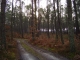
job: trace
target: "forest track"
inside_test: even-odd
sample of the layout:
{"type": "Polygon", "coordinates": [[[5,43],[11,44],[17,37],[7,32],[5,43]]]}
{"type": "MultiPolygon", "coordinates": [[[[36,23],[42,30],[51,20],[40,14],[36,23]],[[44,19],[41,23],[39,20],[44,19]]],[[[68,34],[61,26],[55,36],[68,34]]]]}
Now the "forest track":
{"type": "Polygon", "coordinates": [[[32,58],[32,60],[70,60],[64,57],[57,54],[56,53],[52,53],[48,51],[33,46],[30,44],[25,39],[16,39],[19,44],[19,46],[18,47],[20,47],[20,51],[22,49],[21,54],[22,55],[22,58],[24,60],[26,59],[26,60],[29,60],[29,59],[27,59],[27,57],[32,58]],[[27,46],[31,48],[29,50],[27,50],[24,47],[21,47],[22,44],[25,44],[27,46]],[[25,50],[25,52],[27,55],[25,56],[23,49],[25,50]],[[29,51],[31,49],[32,50],[31,52],[29,51]],[[32,51],[34,51],[33,53],[32,51]],[[29,56],[27,56],[29,54],[29,56]],[[32,56],[34,56],[32,57],[32,56]],[[26,57],[26,58],[25,58],[26,57]]]}
{"type": "Polygon", "coordinates": [[[19,53],[20,55],[20,60],[39,60],[39,58],[38,58],[25,50],[23,46],[21,44],[19,40],[17,40],[19,53]]]}

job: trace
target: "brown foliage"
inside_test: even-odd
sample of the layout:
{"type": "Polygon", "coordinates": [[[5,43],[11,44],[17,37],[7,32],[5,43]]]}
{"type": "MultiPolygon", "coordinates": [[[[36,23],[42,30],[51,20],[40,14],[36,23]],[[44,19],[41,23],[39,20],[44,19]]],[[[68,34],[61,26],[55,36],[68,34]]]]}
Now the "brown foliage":
{"type": "Polygon", "coordinates": [[[73,59],[74,60],[80,60],[80,55],[75,55],[73,59]]]}
{"type": "Polygon", "coordinates": [[[37,38],[36,36],[34,41],[32,41],[31,34],[25,34],[24,37],[25,38],[29,40],[29,42],[37,46],[49,48],[55,48],[61,50],[63,50],[69,47],[69,41],[67,40],[65,40],[65,44],[63,45],[62,46],[61,40],[56,41],[55,38],[54,34],[53,36],[52,34],[49,39],[46,34],[43,34],[38,37],[37,38]]]}
{"type": "Polygon", "coordinates": [[[6,30],[10,30],[10,26],[6,24],[5,27],[6,30]]]}

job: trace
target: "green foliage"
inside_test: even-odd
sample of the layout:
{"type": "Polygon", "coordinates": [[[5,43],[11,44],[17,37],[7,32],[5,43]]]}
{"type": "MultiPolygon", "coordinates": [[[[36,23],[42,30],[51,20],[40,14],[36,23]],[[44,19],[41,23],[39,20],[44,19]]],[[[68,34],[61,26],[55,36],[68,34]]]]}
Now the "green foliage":
{"type": "Polygon", "coordinates": [[[68,55],[68,58],[72,59],[75,55],[75,53],[70,53],[72,52],[68,53],[67,57],[68,55]]]}
{"type": "Polygon", "coordinates": [[[9,54],[5,56],[10,60],[15,60],[16,58],[15,53],[11,52],[13,53],[7,53],[9,54]]]}
{"type": "Polygon", "coordinates": [[[16,58],[16,56],[14,52],[8,52],[5,50],[1,51],[3,50],[0,50],[0,60],[15,60],[16,58]]]}

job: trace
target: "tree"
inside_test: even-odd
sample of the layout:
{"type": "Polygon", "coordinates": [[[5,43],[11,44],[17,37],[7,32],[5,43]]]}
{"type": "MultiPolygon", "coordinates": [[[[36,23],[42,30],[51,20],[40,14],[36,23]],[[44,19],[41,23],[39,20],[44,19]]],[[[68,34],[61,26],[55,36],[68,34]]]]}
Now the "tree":
{"type": "Polygon", "coordinates": [[[67,0],[67,4],[68,12],[68,32],[70,45],[70,50],[71,52],[75,52],[75,48],[74,37],[73,25],[72,18],[72,6],[71,8],[72,4],[71,6],[71,0],[67,0]]]}
{"type": "Polygon", "coordinates": [[[37,32],[37,20],[36,13],[37,9],[36,4],[37,6],[36,1],[38,0],[34,0],[35,10],[35,17],[34,15],[35,19],[34,17],[35,21],[34,25],[35,24],[34,26],[35,30],[35,33],[36,37],[38,33],[37,32]]]}
{"type": "Polygon", "coordinates": [[[23,20],[24,24],[24,27],[23,25],[24,29],[23,28],[24,32],[24,33],[28,33],[29,28],[29,24],[28,17],[24,16],[24,22],[23,20]]]}
{"type": "Polygon", "coordinates": [[[23,22],[22,11],[23,2],[21,2],[21,0],[20,1],[20,14],[19,19],[20,17],[20,23],[21,33],[22,39],[23,37],[23,22]]]}
{"type": "Polygon", "coordinates": [[[11,40],[13,40],[13,0],[12,1],[12,10],[11,21],[11,40]]]}
{"type": "Polygon", "coordinates": [[[29,26],[27,29],[27,30],[30,30],[29,27],[31,27],[32,24],[31,22],[32,22],[31,15],[32,14],[32,11],[31,10],[32,10],[32,7],[31,4],[25,6],[26,9],[27,16],[26,16],[27,17],[25,21],[26,21],[25,24],[28,23],[27,26],[29,26]],[[29,21],[29,24],[28,21],[29,21]],[[27,20],[27,21],[26,20],[27,20]]]}
{"type": "Polygon", "coordinates": [[[32,40],[35,40],[34,33],[35,35],[34,31],[33,27],[34,29],[34,21],[33,10],[33,0],[32,1],[32,15],[31,26],[32,30],[31,28],[32,32],[31,30],[32,34],[32,40]]]}
{"type": "Polygon", "coordinates": [[[58,40],[58,32],[57,21],[56,14],[55,3],[57,1],[53,0],[53,4],[54,14],[54,20],[55,24],[56,36],[56,40],[58,40]]]}
{"type": "Polygon", "coordinates": [[[78,19],[77,10],[76,1],[75,0],[73,1],[74,7],[75,17],[76,29],[76,38],[78,36],[79,30],[79,26],[78,19]]]}
{"type": "Polygon", "coordinates": [[[5,28],[5,10],[6,4],[6,0],[2,0],[1,5],[1,24],[0,22],[1,26],[1,43],[2,49],[5,48],[6,50],[6,41],[5,28]]]}
{"type": "MultiPolygon", "coordinates": [[[[47,8],[47,22],[48,26],[47,24],[48,28],[48,33],[47,31],[48,38],[50,38],[49,31],[49,18],[50,6],[48,4],[47,8]]],[[[47,0],[47,5],[48,3],[48,1],[49,0],[47,0]]]]}
{"type": "Polygon", "coordinates": [[[60,13],[59,8],[59,1],[57,0],[57,8],[58,18],[58,22],[60,30],[61,40],[62,44],[64,44],[64,42],[62,34],[61,22],[60,14],[59,11],[60,13]]]}
{"type": "Polygon", "coordinates": [[[54,11],[52,11],[51,14],[51,25],[50,23],[51,27],[51,33],[55,32],[54,31],[54,23],[53,25],[54,19],[54,11]]]}
{"type": "Polygon", "coordinates": [[[41,15],[39,9],[40,11],[39,6],[39,1],[41,0],[38,0],[38,38],[40,34],[40,30],[41,18],[40,20],[41,15]]]}
{"type": "Polygon", "coordinates": [[[79,20],[80,18],[80,8],[79,10],[80,6],[80,0],[76,0],[77,4],[76,5],[78,14],[77,12],[78,15],[79,20]]]}

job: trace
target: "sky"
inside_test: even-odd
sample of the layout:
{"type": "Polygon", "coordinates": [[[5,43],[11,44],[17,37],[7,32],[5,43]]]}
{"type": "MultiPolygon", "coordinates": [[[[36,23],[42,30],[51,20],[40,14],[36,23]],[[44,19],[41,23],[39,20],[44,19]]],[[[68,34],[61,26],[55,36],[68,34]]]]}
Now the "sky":
{"type": "MultiPolygon", "coordinates": [[[[40,2],[40,7],[45,8],[46,6],[47,0],[39,0],[40,2]]],[[[27,5],[31,3],[31,0],[21,0],[24,1],[25,5],[27,5]]],[[[61,0],[61,4],[64,5],[65,5],[66,0],[61,0]]],[[[12,1],[12,0],[8,0],[11,1],[12,1]]],[[[53,0],[50,1],[52,2],[53,0]]],[[[14,0],[15,1],[17,0],[14,0]]]]}
{"type": "MultiPolygon", "coordinates": [[[[38,0],[40,1],[40,5],[38,5],[42,8],[46,8],[47,2],[47,0],[38,0]]],[[[22,0],[20,1],[24,1],[25,5],[23,6],[28,5],[31,3],[31,0],[22,0]]],[[[61,0],[61,4],[62,4],[64,8],[66,1],[67,0],[61,0]]],[[[25,11],[25,7],[23,7],[23,11],[25,11]]],[[[16,4],[19,5],[19,4],[20,3],[16,4]]],[[[12,1],[12,0],[8,0],[11,1],[12,1]]],[[[53,0],[50,1],[52,2],[53,0]]],[[[15,1],[17,0],[14,0],[15,1]]]]}
{"type": "MultiPolygon", "coordinates": [[[[45,8],[46,6],[47,0],[40,0],[40,7],[45,8]]],[[[22,0],[26,2],[25,3],[26,5],[30,4],[31,0],[22,0]]],[[[66,0],[61,0],[61,4],[64,5],[65,5],[66,0]]],[[[54,0],[50,0],[52,1],[54,0]]]]}
{"type": "MultiPolygon", "coordinates": [[[[39,0],[40,2],[40,7],[45,8],[46,8],[47,2],[47,0],[39,0]]],[[[23,0],[21,1],[25,1],[25,5],[29,5],[31,2],[31,0],[23,0]]],[[[66,1],[67,0],[61,0],[61,4],[62,4],[64,8],[66,1]]],[[[53,0],[50,1],[53,2],[53,0]]]]}

